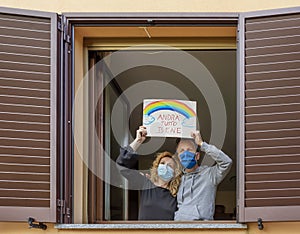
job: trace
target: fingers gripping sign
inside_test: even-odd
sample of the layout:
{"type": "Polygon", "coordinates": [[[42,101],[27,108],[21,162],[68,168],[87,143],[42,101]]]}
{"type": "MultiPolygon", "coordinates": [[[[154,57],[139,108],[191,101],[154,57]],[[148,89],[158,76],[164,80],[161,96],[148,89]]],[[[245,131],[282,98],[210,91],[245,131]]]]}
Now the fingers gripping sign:
{"type": "Polygon", "coordinates": [[[142,126],[140,126],[138,130],[136,132],[136,137],[134,141],[130,144],[130,146],[135,152],[139,147],[145,140],[147,135],[147,131],[146,127],[142,126]]]}
{"type": "Polygon", "coordinates": [[[139,143],[143,143],[145,141],[147,133],[147,131],[146,127],[142,126],[140,126],[138,130],[136,132],[136,139],[139,143]]]}
{"type": "Polygon", "coordinates": [[[191,134],[191,135],[194,139],[196,144],[200,146],[202,145],[203,141],[199,130],[195,130],[197,131],[193,131],[191,134]]]}

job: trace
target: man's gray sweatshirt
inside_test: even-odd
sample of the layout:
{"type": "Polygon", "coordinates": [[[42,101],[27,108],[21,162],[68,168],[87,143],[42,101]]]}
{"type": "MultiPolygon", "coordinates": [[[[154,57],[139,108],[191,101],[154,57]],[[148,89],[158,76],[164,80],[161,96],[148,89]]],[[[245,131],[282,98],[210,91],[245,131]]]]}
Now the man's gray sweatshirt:
{"type": "Polygon", "coordinates": [[[217,185],[222,181],[229,171],[232,163],[232,160],[223,152],[214,146],[203,142],[200,150],[205,152],[206,156],[210,156],[217,163],[213,166],[202,166],[198,167],[195,171],[188,173],[184,172],[177,196],[178,209],[175,213],[174,220],[213,220],[214,213],[215,207],[215,199],[216,195],[217,185]]]}

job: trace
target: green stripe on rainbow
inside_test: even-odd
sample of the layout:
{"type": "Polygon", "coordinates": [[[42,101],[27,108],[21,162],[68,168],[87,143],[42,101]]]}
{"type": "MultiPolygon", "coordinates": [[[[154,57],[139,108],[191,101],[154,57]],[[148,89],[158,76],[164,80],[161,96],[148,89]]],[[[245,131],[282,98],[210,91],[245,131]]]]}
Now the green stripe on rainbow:
{"type": "Polygon", "coordinates": [[[148,116],[155,112],[163,110],[169,110],[177,112],[183,115],[187,118],[190,118],[196,116],[196,114],[193,109],[190,108],[190,107],[183,103],[179,101],[173,100],[160,100],[162,101],[158,101],[152,102],[145,107],[143,111],[143,114],[148,116]]]}

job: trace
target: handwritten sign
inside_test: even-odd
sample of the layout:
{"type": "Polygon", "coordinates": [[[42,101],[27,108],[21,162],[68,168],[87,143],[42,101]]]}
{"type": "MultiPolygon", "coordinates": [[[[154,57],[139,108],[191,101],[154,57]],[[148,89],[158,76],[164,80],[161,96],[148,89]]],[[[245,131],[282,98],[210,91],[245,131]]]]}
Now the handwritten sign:
{"type": "Polygon", "coordinates": [[[191,138],[191,131],[196,130],[196,121],[197,117],[196,110],[196,102],[192,101],[175,100],[161,99],[145,99],[143,103],[143,124],[147,129],[147,135],[154,137],[170,137],[191,138]]]}

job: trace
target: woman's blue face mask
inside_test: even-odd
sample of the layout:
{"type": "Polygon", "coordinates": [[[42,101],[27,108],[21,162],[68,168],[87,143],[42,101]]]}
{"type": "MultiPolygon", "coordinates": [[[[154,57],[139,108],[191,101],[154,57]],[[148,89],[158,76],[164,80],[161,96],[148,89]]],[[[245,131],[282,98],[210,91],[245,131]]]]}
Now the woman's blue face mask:
{"type": "Polygon", "coordinates": [[[196,164],[197,162],[195,158],[196,154],[187,150],[183,152],[179,155],[180,157],[180,161],[183,167],[187,169],[189,169],[193,168],[196,164]]]}

